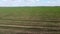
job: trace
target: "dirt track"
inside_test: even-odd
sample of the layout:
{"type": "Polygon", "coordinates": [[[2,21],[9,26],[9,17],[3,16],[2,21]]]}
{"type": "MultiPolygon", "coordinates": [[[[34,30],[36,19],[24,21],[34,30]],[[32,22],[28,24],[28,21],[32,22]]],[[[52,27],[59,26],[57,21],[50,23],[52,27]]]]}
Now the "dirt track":
{"type": "Polygon", "coordinates": [[[43,27],[37,26],[39,27],[35,26],[24,26],[12,25],[0,25],[0,33],[1,33],[5,34],[3,33],[8,34],[60,34],[60,27],[43,27]]]}

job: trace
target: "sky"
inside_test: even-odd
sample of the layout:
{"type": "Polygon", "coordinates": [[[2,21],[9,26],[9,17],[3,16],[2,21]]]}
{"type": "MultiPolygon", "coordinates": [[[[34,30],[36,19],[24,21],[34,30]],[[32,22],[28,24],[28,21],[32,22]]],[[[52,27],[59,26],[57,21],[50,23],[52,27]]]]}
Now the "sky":
{"type": "Polygon", "coordinates": [[[60,6],[60,0],[0,0],[0,6],[60,6]]]}

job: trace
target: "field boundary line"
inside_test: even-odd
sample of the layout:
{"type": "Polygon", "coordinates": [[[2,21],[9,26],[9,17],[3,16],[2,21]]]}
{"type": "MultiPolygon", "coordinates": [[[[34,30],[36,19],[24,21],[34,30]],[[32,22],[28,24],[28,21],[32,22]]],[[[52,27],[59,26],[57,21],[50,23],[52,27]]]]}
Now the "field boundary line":
{"type": "Polygon", "coordinates": [[[58,29],[56,28],[60,29],[59,27],[46,27],[34,26],[25,26],[13,25],[0,25],[0,26],[11,27],[16,27],[27,28],[50,28],[55,29],[53,28],[58,29]]]}

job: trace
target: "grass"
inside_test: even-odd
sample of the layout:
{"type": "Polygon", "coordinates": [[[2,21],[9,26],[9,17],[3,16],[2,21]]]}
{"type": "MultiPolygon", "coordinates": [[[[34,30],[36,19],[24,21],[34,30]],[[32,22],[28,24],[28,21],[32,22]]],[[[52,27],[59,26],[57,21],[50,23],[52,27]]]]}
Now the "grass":
{"type": "MultiPolygon", "coordinates": [[[[41,27],[58,27],[59,28],[60,27],[60,7],[0,7],[0,24],[4,24],[4,25],[19,25],[19,26],[37,26],[38,27],[38,26],[41,26],[41,27]]],[[[19,30],[20,31],[20,30],[29,30],[30,33],[30,30],[36,30],[37,31],[38,30],[40,32],[41,29],[38,28],[38,29],[34,29],[34,28],[19,28],[19,27],[8,27],[8,26],[5,27],[5,26],[0,26],[0,29],[15,29],[15,30],[19,30]]],[[[53,32],[56,32],[57,31],[60,32],[60,29],[58,29],[55,31],[55,28],[53,29],[53,28],[50,28],[50,29],[48,28],[48,29],[42,29],[42,30],[47,30],[47,32],[51,32],[51,29],[53,32]],[[58,30],[59,30],[59,31],[58,30]]],[[[3,30],[4,33],[5,31],[3,30]]],[[[10,30],[8,30],[10,32],[10,30]]],[[[13,32],[14,30],[13,31],[11,30],[13,32]]],[[[14,32],[14,33],[17,34],[14,32]]],[[[45,31],[44,31],[45,32],[45,31]]],[[[51,33],[52,34],[52,33],[51,33]]],[[[54,34],[55,34],[55,33],[54,34]]]]}
{"type": "MultiPolygon", "coordinates": [[[[59,9],[60,9],[59,7],[10,7],[12,8],[6,7],[8,8],[4,7],[2,8],[1,6],[0,11],[0,19],[1,23],[5,23],[4,22],[8,23],[9,21],[9,24],[13,22],[13,24],[16,23],[14,24],[22,22],[24,25],[25,23],[23,22],[27,22],[28,23],[30,21],[23,21],[24,20],[44,20],[42,21],[47,20],[55,20],[59,18],[60,17],[59,13],[60,13],[59,9]],[[21,21],[19,20],[23,20],[21,21]]],[[[21,24],[20,23],[20,25],[21,25],[21,24]]]]}

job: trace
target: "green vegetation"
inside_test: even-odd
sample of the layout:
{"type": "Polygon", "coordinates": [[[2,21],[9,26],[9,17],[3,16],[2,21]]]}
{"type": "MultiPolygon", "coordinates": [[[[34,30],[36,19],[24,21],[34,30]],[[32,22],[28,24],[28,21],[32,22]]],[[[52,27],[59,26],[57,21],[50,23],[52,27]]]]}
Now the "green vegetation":
{"type": "MultiPolygon", "coordinates": [[[[60,7],[0,7],[0,24],[10,24],[10,25],[14,25],[15,24],[15,25],[41,25],[42,24],[42,25],[45,24],[44,22],[41,21],[48,21],[48,20],[52,21],[52,20],[54,21],[54,20],[56,21],[56,20],[59,20],[60,17],[60,7]],[[34,20],[36,20],[34,21],[34,20]],[[36,21],[37,20],[37,21],[36,21]],[[35,22],[35,23],[34,22],[35,22]],[[40,23],[40,24],[39,24],[40,23]]],[[[54,22],[51,24],[56,23],[56,25],[59,24],[59,22],[58,23],[57,22],[54,22]]],[[[46,25],[48,22],[46,22],[46,25]]],[[[49,22],[49,24],[52,22],[49,22]]]]}
{"type": "MultiPolygon", "coordinates": [[[[60,27],[60,7],[0,7],[0,25],[18,25],[18,26],[35,26],[38,27],[39,26],[39,27],[60,27]]],[[[20,29],[20,27],[9,27],[7,26],[5,27],[5,26],[0,26],[1,29],[3,28],[3,29],[9,29],[10,28],[10,29],[14,29],[15,28],[15,31],[17,29],[19,30],[20,29],[21,30],[21,29],[24,30],[25,28],[22,28],[20,29]]],[[[55,32],[58,30],[60,31],[60,29],[53,29],[53,28],[48,28],[48,29],[46,29],[46,30],[52,30],[55,32]]],[[[29,30],[30,29],[30,30],[41,30],[41,29],[38,28],[38,29],[34,29],[34,28],[27,28],[26,30],[29,30]]],[[[42,29],[42,30],[45,30],[45,29],[42,29]]],[[[14,30],[12,32],[14,31],[14,30]]],[[[5,32],[5,31],[4,32],[5,32]]],[[[47,32],[48,32],[48,31],[47,32]]]]}

